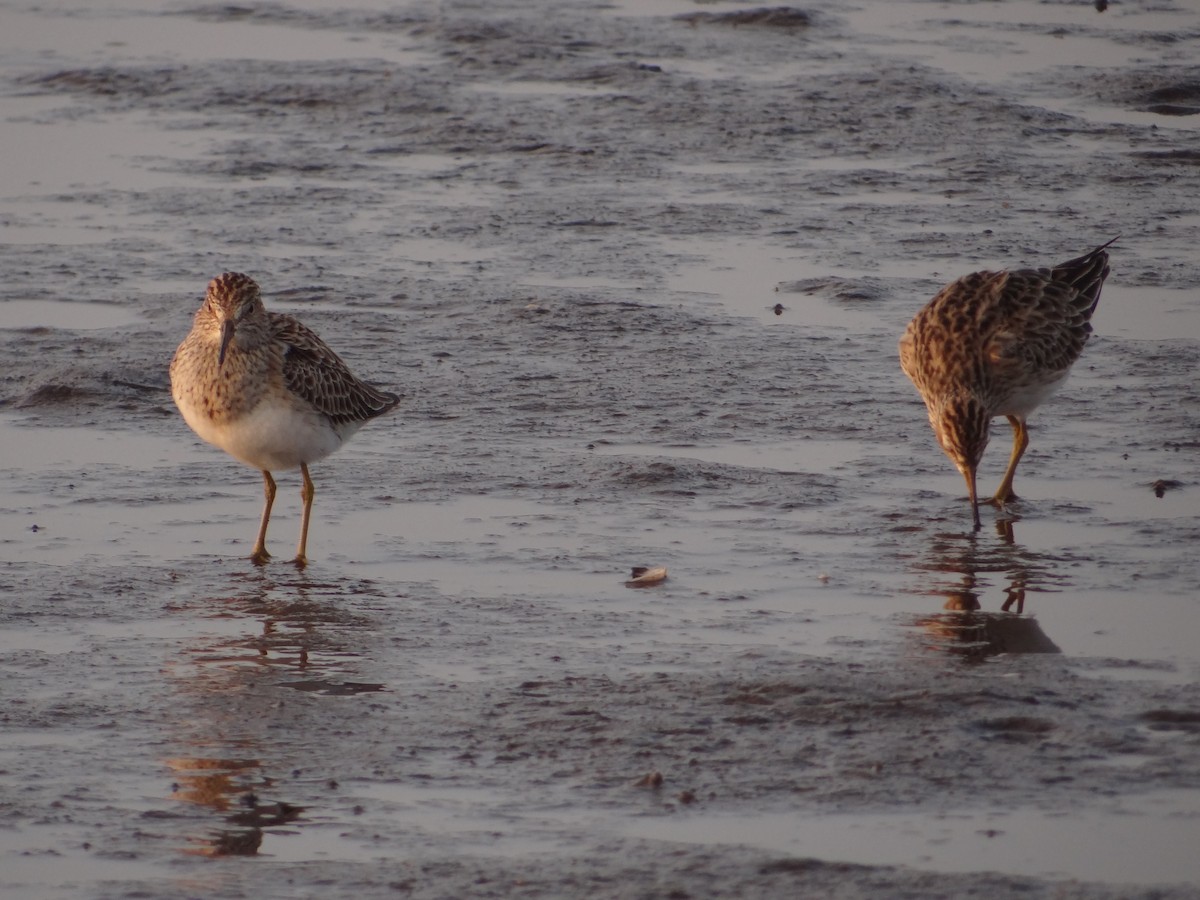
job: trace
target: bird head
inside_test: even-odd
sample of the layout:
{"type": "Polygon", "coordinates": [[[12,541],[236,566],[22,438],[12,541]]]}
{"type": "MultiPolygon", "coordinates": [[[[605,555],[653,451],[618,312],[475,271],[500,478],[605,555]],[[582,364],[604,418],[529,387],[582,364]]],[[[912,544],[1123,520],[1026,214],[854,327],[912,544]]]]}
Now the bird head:
{"type": "Polygon", "coordinates": [[[247,323],[256,321],[265,314],[258,285],[254,280],[241,273],[228,272],[212,279],[208,285],[202,313],[210,317],[220,330],[220,342],[218,356],[218,367],[222,367],[229,348],[238,330],[247,323]]]}
{"type": "Polygon", "coordinates": [[[943,450],[963,475],[967,483],[975,527],[980,528],[976,490],[976,472],[988,442],[991,417],[985,404],[977,397],[969,392],[949,396],[929,408],[929,418],[938,441],[943,450]]]}

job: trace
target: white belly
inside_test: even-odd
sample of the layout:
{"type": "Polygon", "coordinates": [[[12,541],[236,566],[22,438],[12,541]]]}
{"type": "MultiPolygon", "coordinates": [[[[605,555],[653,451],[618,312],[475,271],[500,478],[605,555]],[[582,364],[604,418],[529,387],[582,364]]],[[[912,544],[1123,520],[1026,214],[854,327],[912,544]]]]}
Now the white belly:
{"type": "Polygon", "coordinates": [[[298,468],[301,464],[314,462],[337,450],[356,428],[347,426],[336,429],[322,416],[312,412],[299,410],[292,404],[262,402],[250,412],[232,421],[218,423],[189,403],[183,402],[178,404],[185,420],[198,436],[207,442],[219,447],[241,462],[261,470],[274,471],[298,468]]]}
{"type": "Polygon", "coordinates": [[[1067,380],[1068,371],[1063,372],[1061,376],[1056,379],[1030,384],[1022,385],[1011,392],[996,411],[996,415],[1011,415],[1022,417],[1028,416],[1031,412],[1052,396],[1067,380]]]}

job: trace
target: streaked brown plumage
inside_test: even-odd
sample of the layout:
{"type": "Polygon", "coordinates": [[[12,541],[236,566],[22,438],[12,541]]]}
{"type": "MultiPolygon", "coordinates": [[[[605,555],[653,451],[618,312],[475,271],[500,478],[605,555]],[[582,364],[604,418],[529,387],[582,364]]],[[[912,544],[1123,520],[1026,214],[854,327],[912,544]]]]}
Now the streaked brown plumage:
{"type": "Polygon", "coordinates": [[[306,543],[314,489],[307,466],[338,449],[364,422],[391,411],[400,401],[399,396],[375,389],[356,378],[343,361],[312,331],[292,317],[265,310],[257,283],[246,275],[229,272],[210,281],[204,301],[195,316],[192,330],[179,346],[170,367],[173,397],[185,420],[200,437],[263,472],[266,502],[251,559],[260,565],[269,558],[264,542],[276,490],[271,470],[300,468],[303,478],[303,516],[295,564],[307,565],[306,543]]]}
{"type": "Polygon", "coordinates": [[[918,389],[927,406],[930,422],[938,442],[966,479],[975,527],[980,528],[975,474],[988,441],[991,418],[1004,415],[1015,432],[1012,456],[993,501],[999,505],[1017,498],[1012,488],[1015,470],[1028,444],[1027,416],[1061,386],[1092,332],[1090,321],[1109,270],[1107,249],[1116,238],[1091,252],[1050,268],[974,272],[946,286],[912,319],[899,343],[901,368],[918,389]]]}

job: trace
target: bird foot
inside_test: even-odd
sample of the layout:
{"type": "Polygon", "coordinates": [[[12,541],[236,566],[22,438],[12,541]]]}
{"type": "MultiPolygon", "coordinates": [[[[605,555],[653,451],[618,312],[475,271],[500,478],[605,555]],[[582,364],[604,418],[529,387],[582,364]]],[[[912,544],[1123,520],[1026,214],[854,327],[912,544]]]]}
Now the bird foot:
{"type": "Polygon", "coordinates": [[[293,561],[296,568],[302,570],[307,567],[308,563],[306,555],[297,555],[293,561]]]}
{"type": "Polygon", "coordinates": [[[264,547],[256,547],[249,558],[252,563],[258,566],[263,566],[270,560],[271,556],[264,547]]]}

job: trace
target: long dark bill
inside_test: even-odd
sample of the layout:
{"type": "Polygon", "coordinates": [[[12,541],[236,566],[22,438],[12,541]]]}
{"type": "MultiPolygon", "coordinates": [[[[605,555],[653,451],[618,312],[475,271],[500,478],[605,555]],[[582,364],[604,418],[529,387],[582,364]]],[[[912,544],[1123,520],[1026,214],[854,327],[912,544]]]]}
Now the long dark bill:
{"type": "Polygon", "coordinates": [[[226,319],[222,326],[222,335],[218,358],[218,368],[222,367],[228,347],[235,333],[235,322],[231,319],[226,319]]]}

